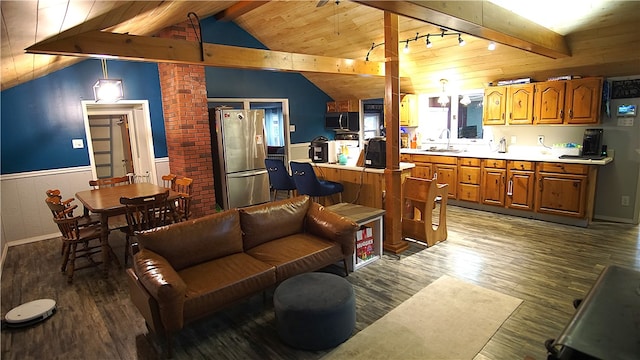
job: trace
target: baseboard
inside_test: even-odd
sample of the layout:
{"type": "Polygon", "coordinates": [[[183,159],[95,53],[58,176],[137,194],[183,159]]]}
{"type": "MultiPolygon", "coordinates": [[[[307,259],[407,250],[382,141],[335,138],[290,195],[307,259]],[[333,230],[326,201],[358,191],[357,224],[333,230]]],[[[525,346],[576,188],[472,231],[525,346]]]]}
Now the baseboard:
{"type": "Polygon", "coordinates": [[[633,221],[633,219],[625,218],[614,217],[601,215],[594,215],[594,220],[599,220],[613,222],[620,223],[633,224],[637,225],[638,223],[633,221]]]}
{"type": "Polygon", "coordinates": [[[9,242],[5,244],[2,253],[2,257],[0,261],[0,280],[2,276],[2,271],[4,267],[4,263],[8,252],[9,247],[21,245],[40,241],[47,240],[59,237],[61,233],[54,233],[50,234],[42,235],[9,242]]]}

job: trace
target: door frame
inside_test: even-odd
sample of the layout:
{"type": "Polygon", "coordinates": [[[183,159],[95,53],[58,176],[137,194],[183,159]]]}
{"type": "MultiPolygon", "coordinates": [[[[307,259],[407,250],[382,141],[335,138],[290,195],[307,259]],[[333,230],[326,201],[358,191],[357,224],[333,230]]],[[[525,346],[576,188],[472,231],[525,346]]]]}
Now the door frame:
{"type": "Polygon", "coordinates": [[[157,183],[157,179],[155,163],[155,157],[150,117],[149,104],[147,100],[122,100],[115,103],[110,103],[106,104],[93,101],[86,100],[81,102],[85,129],[85,133],[91,168],[93,178],[97,179],[97,174],[89,123],[89,115],[126,115],[129,122],[129,136],[133,160],[133,166],[138,175],[144,175],[148,172],[148,178],[151,183],[157,183]]]}

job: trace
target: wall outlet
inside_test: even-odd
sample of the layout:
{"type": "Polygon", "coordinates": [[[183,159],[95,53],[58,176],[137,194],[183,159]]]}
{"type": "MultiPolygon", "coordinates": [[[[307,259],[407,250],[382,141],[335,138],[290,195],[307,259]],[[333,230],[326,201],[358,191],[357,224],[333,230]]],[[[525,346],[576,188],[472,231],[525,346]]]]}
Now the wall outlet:
{"type": "Polygon", "coordinates": [[[629,206],[630,204],[630,200],[629,196],[623,195],[621,198],[621,205],[624,206],[629,206]]]}
{"type": "Polygon", "coordinates": [[[537,138],[537,143],[541,145],[545,144],[544,143],[544,135],[538,135],[537,138]]]}

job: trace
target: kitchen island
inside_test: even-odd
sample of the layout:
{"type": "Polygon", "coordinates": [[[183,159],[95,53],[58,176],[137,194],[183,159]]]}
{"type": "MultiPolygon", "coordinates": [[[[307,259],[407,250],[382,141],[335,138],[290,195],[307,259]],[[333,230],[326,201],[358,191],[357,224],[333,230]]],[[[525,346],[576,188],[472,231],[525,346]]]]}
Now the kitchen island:
{"type": "MultiPolygon", "coordinates": [[[[350,165],[341,165],[333,163],[312,163],[317,176],[320,179],[333,181],[341,183],[344,187],[342,195],[342,202],[357,204],[380,209],[384,209],[385,185],[385,169],[370,168],[350,165]]],[[[406,177],[411,176],[411,169],[416,166],[412,163],[400,162],[401,175],[403,182],[406,177]]],[[[336,199],[319,199],[325,205],[329,205],[337,203],[336,199]]]]}

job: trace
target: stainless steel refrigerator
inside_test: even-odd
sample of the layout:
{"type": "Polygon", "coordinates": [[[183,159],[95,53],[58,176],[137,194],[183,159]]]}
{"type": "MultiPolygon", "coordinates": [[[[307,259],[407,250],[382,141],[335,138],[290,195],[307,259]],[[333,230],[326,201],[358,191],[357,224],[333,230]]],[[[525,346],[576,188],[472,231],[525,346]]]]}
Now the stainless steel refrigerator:
{"type": "Polygon", "coordinates": [[[266,148],[264,126],[264,110],[240,110],[216,108],[210,116],[212,140],[216,201],[224,210],[268,202],[270,197],[268,173],[265,166],[266,148]]]}

